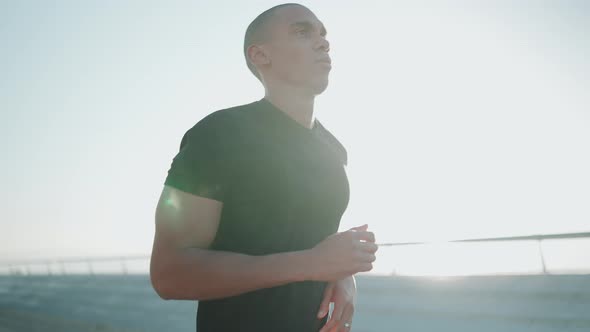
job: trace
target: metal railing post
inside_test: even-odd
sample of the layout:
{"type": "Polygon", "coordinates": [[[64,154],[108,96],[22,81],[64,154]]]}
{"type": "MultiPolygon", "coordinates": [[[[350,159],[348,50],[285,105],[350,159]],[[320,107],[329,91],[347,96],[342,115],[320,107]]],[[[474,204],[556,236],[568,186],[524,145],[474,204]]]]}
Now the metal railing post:
{"type": "Polygon", "coordinates": [[[538,241],[538,245],[539,253],[541,261],[543,274],[545,275],[549,274],[548,273],[544,256],[542,245],[542,239],[539,239],[538,241]]]}

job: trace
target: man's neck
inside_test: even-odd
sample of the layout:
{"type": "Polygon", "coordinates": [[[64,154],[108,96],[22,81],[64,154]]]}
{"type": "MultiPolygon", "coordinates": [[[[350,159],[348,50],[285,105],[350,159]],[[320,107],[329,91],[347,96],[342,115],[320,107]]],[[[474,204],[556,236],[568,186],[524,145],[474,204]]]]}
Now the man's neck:
{"type": "Polygon", "coordinates": [[[276,88],[266,88],[265,94],[264,98],[306,128],[312,128],[314,120],[314,102],[315,96],[301,93],[295,89],[280,88],[274,87],[276,88]]]}

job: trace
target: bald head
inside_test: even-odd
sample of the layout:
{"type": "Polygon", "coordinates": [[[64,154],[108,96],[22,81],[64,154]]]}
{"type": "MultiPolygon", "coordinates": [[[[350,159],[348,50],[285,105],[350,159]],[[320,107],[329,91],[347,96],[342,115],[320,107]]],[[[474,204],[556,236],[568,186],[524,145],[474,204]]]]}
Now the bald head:
{"type": "Polygon", "coordinates": [[[331,69],[331,60],[329,54],[329,43],[326,38],[327,32],[324,25],[310,9],[297,4],[283,4],[272,8],[259,15],[250,25],[247,30],[244,42],[244,53],[249,69],[261,82],[266,90],[283,88],[294,89],[309,95],[317,95],[323,92],[327,86],[329,73],[331,69]]]}
{"type": "Polygon", "coordinates": [[[272,18],[275,17],[276,11],[281,8],[289,6],[299,6],[307,9],[306,7],[296,3],[287,3],[285,4],[277,5],[265,11],[256,17],[249,25],[246,31],[244,41],[243,50],[247,65],[251,72],[260,80],[262,80],[256,68],[252,63],[248,55],[248,49],[251,45],[264,43],[269,41],[271,37],[272,18]]]}

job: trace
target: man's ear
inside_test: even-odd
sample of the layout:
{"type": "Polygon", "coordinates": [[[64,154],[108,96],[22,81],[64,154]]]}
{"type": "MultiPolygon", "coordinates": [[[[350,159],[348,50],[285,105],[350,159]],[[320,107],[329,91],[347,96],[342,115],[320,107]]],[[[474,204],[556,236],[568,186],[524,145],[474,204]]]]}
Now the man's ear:
{"type": "Polygon", "coordinates": [[[263,47],[256,45],[252,45],[247,49],[247,53],[250,60],[255,66],[261,66],[270,64],[270,59],[266,51],[263,47]]]}

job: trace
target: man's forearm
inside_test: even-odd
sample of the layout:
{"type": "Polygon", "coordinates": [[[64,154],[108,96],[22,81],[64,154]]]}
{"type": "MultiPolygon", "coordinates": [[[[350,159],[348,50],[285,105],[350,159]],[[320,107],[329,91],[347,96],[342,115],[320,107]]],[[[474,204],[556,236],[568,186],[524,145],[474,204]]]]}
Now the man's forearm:
{"type": "Polygon", "coordinates": [[[277,286],[306,279],[304,273],[307,251],[298,251],[259,256],[253,256],[229,252],[216,251],[194,248],[187,248],[158,259],[158,266],[154,267],[154,262],[152,262],[151,276],[153,284],[159,295],[166,299],[205,300],[232,296],[259,289],[277,286]]]}

